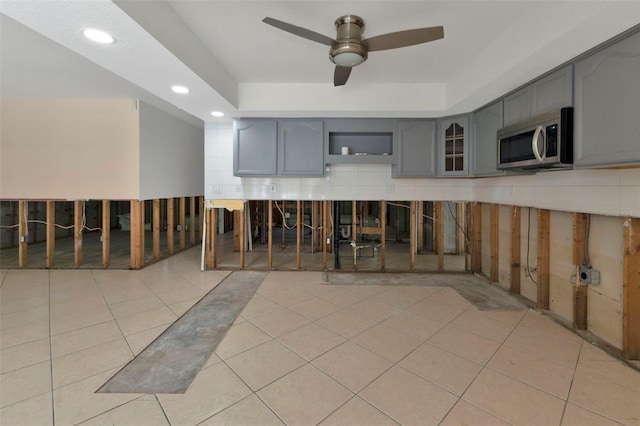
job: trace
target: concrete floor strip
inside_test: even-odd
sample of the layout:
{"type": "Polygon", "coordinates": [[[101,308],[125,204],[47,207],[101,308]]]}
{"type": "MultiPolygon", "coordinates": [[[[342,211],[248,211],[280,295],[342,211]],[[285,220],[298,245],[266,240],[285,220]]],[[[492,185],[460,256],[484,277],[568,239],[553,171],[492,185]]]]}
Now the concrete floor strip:
{"type": "Polygon", "coordinates": [[[102,393],[184,393],[250,299],[266,276],[265,272],[238,271],[231,274],[180,318],[175,322],[159,337],[103,385],[97,392],[102,393]]]}

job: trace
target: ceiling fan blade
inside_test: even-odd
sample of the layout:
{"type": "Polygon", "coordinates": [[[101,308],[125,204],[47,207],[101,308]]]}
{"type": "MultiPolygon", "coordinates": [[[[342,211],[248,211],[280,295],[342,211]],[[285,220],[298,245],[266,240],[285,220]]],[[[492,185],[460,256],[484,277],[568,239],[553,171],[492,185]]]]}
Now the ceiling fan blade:
{"type": "Polygon", "coordinates": [[[380,35],[367,39],[362,42],[367,48],[369,52],[405,47],[428,42],[440,39],[444,37],[444,30],[442,26],[423,28],[402,31],[380,35]]]}
{"type": "Polygon", "coordinates": [[[345,85],[350,75],[352,69],[353,68],[349,67],[335,66],[334,79],[334,86],[340,86],[345,85]]]}
{"type": "Polygon", "coordinates": [[[264,23],[271,25],[277,28],[301,37],[329,46],[332,46],[337,43],[334,39],[319,33],[310,30],[268,17],[263,18],[264,23]]]}

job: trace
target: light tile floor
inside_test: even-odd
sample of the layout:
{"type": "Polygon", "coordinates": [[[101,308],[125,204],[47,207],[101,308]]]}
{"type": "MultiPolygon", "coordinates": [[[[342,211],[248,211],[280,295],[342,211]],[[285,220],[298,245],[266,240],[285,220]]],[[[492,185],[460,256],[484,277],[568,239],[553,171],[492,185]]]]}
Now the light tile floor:
{"type": "Polygon", "coordinates": [[[199,253],[196,247],[139,271],[75,270],[1,270],[0,424],[5,425],[223,425],[438,425],[571,425],[640,424],[640,374],[535,311],[480,311],[449,287],[327,286],[319,272],[271,272],[184,395],[96,394],[95,390],[229,273],[220,271],[199,272],[199,253]]]}

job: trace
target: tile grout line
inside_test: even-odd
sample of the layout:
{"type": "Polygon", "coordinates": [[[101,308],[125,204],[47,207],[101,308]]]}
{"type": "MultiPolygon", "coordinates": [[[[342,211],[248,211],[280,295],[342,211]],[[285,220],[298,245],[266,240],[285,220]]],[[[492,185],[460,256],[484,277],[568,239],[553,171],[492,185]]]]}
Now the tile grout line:
{"type": "Polygon", "coordinates": [[[52,425],[55,426],[56,422],[55,411],[55,398],[54,391],[53,368],[53,362],[52,339],[52,327],[51,304],[52,300],[51,285],[51,270],[48,270],[48,284],[49,306],[48,304],[49,312],[49,352],[50,374],[50,381],[51,403],[52,425]]]}
{"type": "Polygon", "coordinates": [[[561,418],[561,425],[563,420],[566,413],[567,406],[568,406],[572,388],[575,378],[576,373],[578,369],[578,364],[582,355],[582,350],[584,346],[584,341],[582,341],[580,346],[580,350],[574,366],[570,384],[564,404],[562,413],[561,418]]]}

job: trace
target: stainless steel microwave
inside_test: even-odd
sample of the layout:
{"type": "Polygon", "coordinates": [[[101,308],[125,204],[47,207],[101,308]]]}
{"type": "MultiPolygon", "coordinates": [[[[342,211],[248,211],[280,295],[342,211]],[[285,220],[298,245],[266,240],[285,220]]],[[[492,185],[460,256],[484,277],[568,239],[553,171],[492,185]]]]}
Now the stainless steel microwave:
{"type": "Polygon", "coordinates": [[[565,107],[504,128],[498,131],[498,169],[522,169],[568,167],[573,163],[573,107],[565,107]]]}

